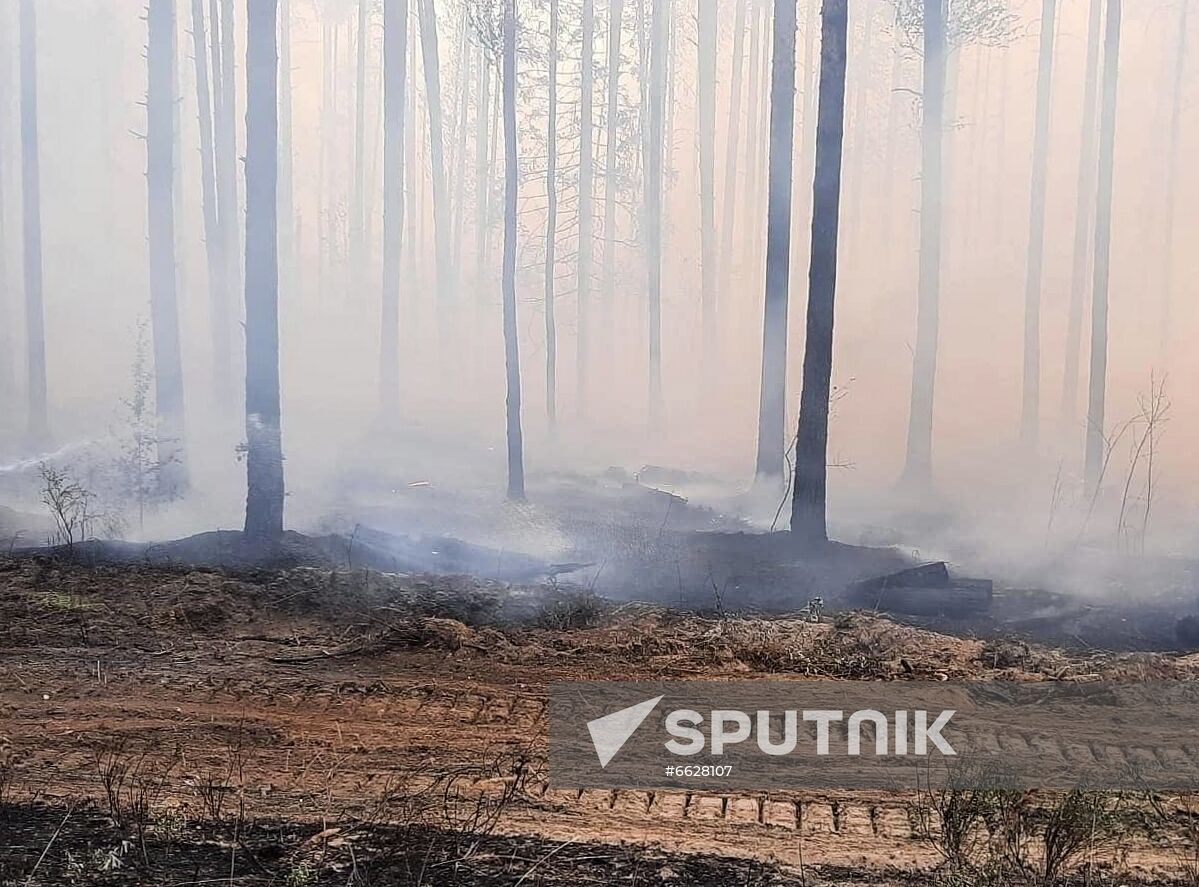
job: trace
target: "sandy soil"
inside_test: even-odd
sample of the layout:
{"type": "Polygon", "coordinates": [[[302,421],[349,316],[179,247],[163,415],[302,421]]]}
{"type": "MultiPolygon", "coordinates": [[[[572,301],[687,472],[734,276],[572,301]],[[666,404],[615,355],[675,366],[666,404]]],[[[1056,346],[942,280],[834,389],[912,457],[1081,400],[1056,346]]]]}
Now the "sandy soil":
{"type": "MultiPolygon", "coordinates": [[[[74,566],[39,558],[0,561],[0,825],[0,883],[121,883],[386,883],[895,883],[919,881],[941,860],[933,843],[923,838],[910,796],[767,793],[738,795],[556,790],[545,772],[546,688],[551,681],[601,677],[652,678],[820,676],[831,679],[886,680],[911,678],[1043,680],[1079,677],[1193,679],[1199,670],[1194,657],[1086,655],[944,636],[859,615],[813,624],[797,619],[702,618],[633,605],[607,613],[594,601],[544,591],[511,591],[493,583],[301,569],[236,576],[214,571],[74,566]],[[407,848],[390,874],[363,881],[360,873],[397,841],[407,848]],[[537,600],[519,625],[490,625],[509,599],[537,600]],[[411,847],[426,847],[426,863],[454,868],[414,872],[411,847]]],[[[1094,861],[1093,876],[1119,865],[1122,883],[1163,883],[1179,858],[1149,834],[1132,835],[1094,861]]]]}

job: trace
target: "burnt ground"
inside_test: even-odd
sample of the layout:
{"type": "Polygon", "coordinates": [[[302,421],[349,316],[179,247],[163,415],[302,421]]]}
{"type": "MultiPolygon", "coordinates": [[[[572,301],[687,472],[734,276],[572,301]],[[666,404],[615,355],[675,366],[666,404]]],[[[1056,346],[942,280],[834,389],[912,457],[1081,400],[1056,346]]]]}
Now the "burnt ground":
{"type": "MultiPolygon", "coordinates": [[[[550,681],[591,678],[810,677],[844,680],[1143,680],[1193,680],[1199,673],[1196,657],[1066,650],[937,634],[863,613],[828,615],[824,621],[681,612],[648,605],[620,605],[548,585],[510,587],[492,581],[306,567],[244,571],[139,565],[88,565],[39,556],[0,560],[0,884],[566,884],[944,883],[937,838],[921,825],[921,798],[885,794],[566,791],[551,787],[545,765],[546,695],[550,681]]],[[[1095,883],[1167,883],[1194,850],[1171,816],[1121,828],[1118,843],[1090,850],[1080,877],[1095,883]]]]}

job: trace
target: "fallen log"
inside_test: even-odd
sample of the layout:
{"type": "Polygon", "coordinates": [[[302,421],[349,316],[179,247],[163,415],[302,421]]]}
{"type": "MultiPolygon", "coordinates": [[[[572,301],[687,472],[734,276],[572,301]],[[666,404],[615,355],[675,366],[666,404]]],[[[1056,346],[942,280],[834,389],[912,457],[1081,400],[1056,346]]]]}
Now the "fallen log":
{"type": "Polygon", "coordinates": [[[945,562],[933,562],[860,582],[853,590],[854,597],[860,605],[879,611],[925,616],[969,616],[987,612],[991,607],[993,596],[993,581],[985,579],[951,578],[945,562]]]}

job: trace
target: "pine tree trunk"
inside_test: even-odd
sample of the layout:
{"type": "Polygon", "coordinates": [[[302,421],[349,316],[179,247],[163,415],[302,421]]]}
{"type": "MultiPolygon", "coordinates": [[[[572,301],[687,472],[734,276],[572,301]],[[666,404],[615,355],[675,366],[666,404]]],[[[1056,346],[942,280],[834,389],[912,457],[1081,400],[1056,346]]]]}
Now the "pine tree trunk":
{"type": "Polygon", "coordinates": [[[399,331],[400,279],[404,221],[405,129],[407,58],[408,0],[384,0],[384,86],[384,129],[383,260],[380,368],[380,401],[385,420],[393,419],[400,406],[399,331]]]}
{"type": "Polygon", "coordinates": [[[420,16],[420,30],[429,124],[430,163],[432,174],[434,228],[434,245],[436,260],[439,328],[443,337],[447,335],[452,323],[454,284],[450,260],[450,223],[446,177],[446,168],[437,20],[433,0],[418,0],[420,16]]]}
{"type": "Polygon", "coordinates": [[[579,164],[578,230],[577,277],[576,286],[578,303],[577,386],[577,402],[580,413],[587,411],[589,397],[588,384],[591,341],[591,287],[594,219],[593,212],[594,166],[593,136],[594,132],[593,111],[594,77],[594,0],[582,0],[579,164]]]}
{"type": "Polygon", "coordinates": [[[1053,60],[1056,16],[1056,0],[1042,0],[1041,27],[1030,198],[1029,238],[1026,273],[1023,378],[1023,393],[1020,432],[1021,444],[1030,451],[1035,451],[1038,442],[1040,414],[1040,326],[1041,292],[1045,243],[1046,190],[1051,116],[1053,60]]]}
{"type": "Polygon", "coordinates": [[[16,91],[10,79],[10,35],[14,30],[8,17],[10,8],[6,6],[0,10],[0,407],[15,415],[17,407],[15,401],[15,368],[12,358],[14,347],[12,324],[14,315],[10,301],[9,252],[10,241],[6,208],[7,182],[9,154],[9,122],[12,109],[11,98],[16,91]]]}
{"type": "Polygon", "coordinates": [[[36,0],[20,0],[19,15],[20,47],[20,126],[22,157],[23,257],[26,326],[28,424],[29,445],[39,449],[49,443],[45,330],[44,325],[42,237],[38,124],[37,47],[36,0]]]}
{"type": "Polygon", "coordinates": [[[1172,106],[1168,137],[1165,188],[1166,203],[1164,216],[1162,248],[1163,278],[1161,333],[1162,362],[1166,364],[1171,344],[1171,322],[1175,283],[1174,266],[1175,242],[1175,225],[1177,210],[1178,174],[1186,56],[1189,0],[1181,0],[1173,71],[1172,106]]]}
{"type": "Polygon", "coordinates": [[[462,41],[463,45],[459,55],[459,69],[458,77],[459,105],[457,115],[455,156],[453,176],[454,187],[452,237],[452,267],[456,270],[455,275],[456,281],[460,276],[457,271],[461,266],[463,221],[465,213],[466,189],[466,158],[468,139],[468,129],[467,125],[470,103],[472,70],[471,65],[472,56],[468,48],[466,36],[467,27],[464,22],[462,41]]]}
{"type": "Polygon", "coordinates": [[[700,189],[701,270],[702,378],[706,386],[712,379],[716,362],[717,323],[715,197],[715,117],[717,17],[716,0],[698,0],[698,63],[697,82],[700,189]]]}
{"type": "Polygon", "coordinates": [[[175,0],[150,0],[147,16],[148,34],[147,52],[148,74],[147,113],[147,177],[149,276],[155,376],[155,405],[158,422],[157,435],[158,483],[162,492],[173,498],[187,487],[187,473],[184,420],[184,395],[180,342],[175,239],[174,195],[175,91],[175,0]]]}
{"type": "Polygon", "coordinates": [[[661,337],[661,296],[663,159],[664,126],[666,97],[667,32],[665,7],[670,0],[651,0],[651,20],[648,51],[649,58],[648,111],[648,141],[645,192],[647,244],[647,292],[649,328],[648,407],[651,427],[657,427],[661,423],[662,403],[661,337]]]}
{"type": "Polygon", "coordinates": [[[227,318],[229,313],[225,274],[223,266],[222,243],[218,218],[213,131],[213,114],[211,100],[209,58],[204,18],[203,0],[191,0],[191,10],[197,96],[203,219],[209,291],[209,307],[214,377],[214,385],[219,389],[222,372],[227,372],[229,347],[227,318]]]}
{"type": "Polygon", "coordinates": [[[788,301],[793,162],[796,55],[796,5],[794,0],[775,0],[771,70],[765,294],[756,474],[760,481],[778,482],[783,474],[788,301]]]}
{"type": "Polygon", "coordinates": [[[558,202],[557,197],[557,90],[559,23],[559,0],[549,0],[548,101],[546,187],[547,205],[544,274],[544,304],[546,347],[546,413],[552,431],[556,423],[557,347],[555,312],[555,275],[558,202]]]}
{"type": "Polygon", "coordinates": [[[827,542],[826,505],[828,433],[833,353],[833,340],[844,121],[848,0],[826,0],[823,7],[818,117],[817,126],[806,336],[802,388],[797,436],[791,522],[791,534],[798,543],[812,545],[827,542]]]}
{"type": "Polygon", "coordinates": [[[620,79],[622,23],[624,0],[609,0],[609,27],[607,51],[608,67],[606,110],[606,130],[604,236],[603,296],[608,328],[608,337],[611,338],[611,327],[615,312],[616,211],[618,192],[619,104],[619,83],[620,79]]]}
{"type": "Polygon", "coordinates": [[[517,227],[516,223],[518,176],[516,130],[516,29],[515,0],[504,0],[503,41],[503,123],[505,138],[505,189],[503,267],[502,272],[503,320],[507,390],[506,405],[506,429],[508,460],[508,498],[514,500],[524,500],[525,494],[521,421],[521,384],[519,366],[517,311],[515,282],[517,227]]]}
{"type": "Polygon", "coordinates": [[[366,60],[368,41],[368,0],[358,0],[355,57],[355,115],[352,198],[350,213],[350,269],[348,277],[352,292],[356,292],[366,278],[367,246],[365,242],[366,164],[366,60]]]}
{"type": "MultiPolygon", "coordinates": [[[[900,38],[900,8],[897,4],[892,25],[895,33],[895,41],[892,47],[892,62],[883,166],[883,185],[880,203],[883,222],[881,242],[889,246],[893,245],[893,235],[896,213],[894,205],[894,185],[897,178],[896,161],[899,141],[907,129],[901,130],[899,120],[904,95],[901,90],[903,77],[904,48],[900,38]]],[[[891,248],[888,257],[897,256],[897,250],[891,248]]]]}
{"type": "Polygon", "coordinates": [[[280,87],[279,136],[280,142],[279,175],[280,267],[281,290],[285,295],[294,297],[296,250],[296,233],[293,162],[293,100],[291,46],[291,0],[279,0],[280,34],[280,87]]]}
{"type": "Polygon", "coordinates": [[[1122,10],[1122,0],[1107,0],[1107,17],[1104,47],[1100,121],[1091,321],[1091,346],[1084,477],[1088,492],[1095,493],[1100,485],[1105,457],[1105,407],[1108,339],[1108,299],[1109,295],[1115,136],[1117,120],[1117,97],[1122,10]]]}
{"type": "Polygon", "coordinates": [[[724,181],[722,207],[721,239],[719,257],[718,298],[726,301],[730,295],[729,286],[733,264],[738,164],[742,108],[745,31],[748,0],[737,0],[734,24],[729,111],[724,159],[724,181]]]}
{"type": "Polygon", "coordinates": [[[759,200],[763,194],[762,181],[763,140],[764,128],[761,123],[759,105],[765,106],[769,104],[761,100],[766,51],[762,35],[764,30],[763,22],[766,18],[765,0],[750,0],[753,4],[751,20],[749,57],[750,75],[748,85],[749,100],[747,118],[747,198],[744,202],[742,232],[747,235],[740,238],[744,263],[757,273],[759,269],[758,218],[761,214],[759,200]]]}
{"type": "Polygon", "coordinates": [[[478,296],[478,301],[482,301],[487,290],[484,285],[490,188],[489,168],[489,136],[490,76],[491,66],[487,48],[481,44],[479,54],[479,83],[476,116],[475,151],[475,214],[475,280],[478,296]]]}
{"type": "Polygon", "coordinates": [[[947,46],[946,41],[946,21],[943,0],[924,0],[924,57],[919,269],[917,330],[908,429],[905,480],[915,486],[923,486],[931,481],[931,456],[934,390],[938,349],[942,240],[942,153],[945,113],[947,46]]]}
{"type": "Polygon", "coordinates": [[[233,393],[240,348],[235,345],[241,312],[233,295],[241,290],[241,250],[239,242],[241,212],[238,193],[238,163],[236,137],[235,19],[233,0],[220,0],[221,10],[220,15],[221,69],[220,86],[221,98],[215,125],[216,151],[216,171],[218,195],[218,220],[221,227],[223,262],[226,278],[225,291],[230,294],[224,321],[230,344],[229,354],[220,356],[225,365],[219,369],[218,383],[223,400],[233,393]]]}
{"type": "Polygon", "coordinates": [[[277,0],[256,0],[248,5],[247,57],[246,230],[246,365],[247,496],[245,535],[264,540],[277,540],[283,533],[284,481],[281,441],[279,360],[277,194],[278,158],[278,118],[277,0]]]}

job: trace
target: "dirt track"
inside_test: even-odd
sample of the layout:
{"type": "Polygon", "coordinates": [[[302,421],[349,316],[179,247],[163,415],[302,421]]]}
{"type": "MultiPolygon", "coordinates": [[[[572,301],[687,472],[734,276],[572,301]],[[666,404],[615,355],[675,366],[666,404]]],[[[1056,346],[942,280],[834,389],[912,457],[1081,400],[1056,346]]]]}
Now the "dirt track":
{"type": "MultiPolygon", "coordinates": [[[[701,853],[844,871],[884,880],[884,872],[927,870],[939,857],[915,826],[909,797],[770,794],[733,795],[551,790],[544,771],[546,688],[551,681],[601,676],[636,678],[793,674],[877,678],[912,674],[1033,679],[1101,671],[1110,676],[1190,677],[1197,667],[1189,661],[1136,656],[1095,662],[1035,651],[1013,651],[863,620],[838,626],[683,619],[644,610],[610,616],[597,628],[577,630],[471,628],[445,616],[414,615],[395,603],[393,589],[363,593],[354,578],[305,573],[248,582],[215,574],[141,570],[121,572],[8,562],[0,574],[0,757],[12,761],[10,799],[68,807],[86,798],[103,798],[117,771],[160,785],[154,805],[188,818],[211,815],[213,803],[244,806],[244,816],[322,828],[352,820],[394,818],[397,796],[450,775],[458,792],[492,793],[521,770],[520,796],[502,808],[496,832],[570,844],[634,842],[672,853],[701,853]],[[330,584],[356,588],[341,605],[326,599],[330,584]]],[[[1159,850],[1124,847],[1130,871],[1147,874],[1170,862],[1159,850]]]]}

